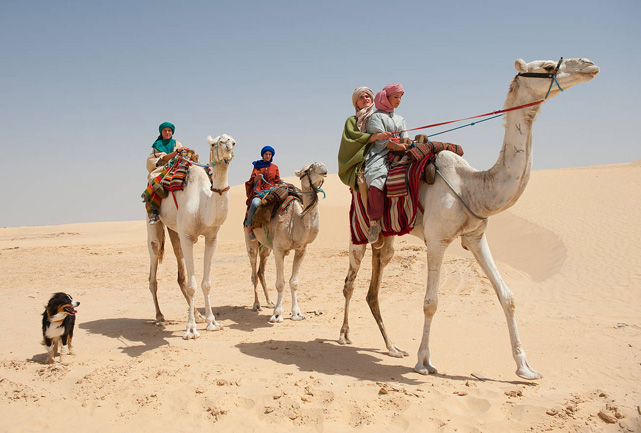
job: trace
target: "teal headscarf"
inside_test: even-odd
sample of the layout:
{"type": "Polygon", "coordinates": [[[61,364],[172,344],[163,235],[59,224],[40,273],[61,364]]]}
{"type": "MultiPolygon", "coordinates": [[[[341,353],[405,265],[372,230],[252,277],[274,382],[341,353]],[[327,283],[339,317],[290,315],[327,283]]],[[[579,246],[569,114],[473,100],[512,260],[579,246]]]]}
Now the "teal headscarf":
{"type": "MultiPolygon", "coordinates": [[[[162,135],[159,135],[155,142],[152,145],[153,148],[161,152],[168,154],[173,152],[175,145],[175,141],[173,138],[165,140],[162,139],[162,135]]],[[[172,123],[168,122],[164,122],[159,125],[159,133],[165,128],[170,127],[173,134],[175,131],[175,127],[172,123]]]]}

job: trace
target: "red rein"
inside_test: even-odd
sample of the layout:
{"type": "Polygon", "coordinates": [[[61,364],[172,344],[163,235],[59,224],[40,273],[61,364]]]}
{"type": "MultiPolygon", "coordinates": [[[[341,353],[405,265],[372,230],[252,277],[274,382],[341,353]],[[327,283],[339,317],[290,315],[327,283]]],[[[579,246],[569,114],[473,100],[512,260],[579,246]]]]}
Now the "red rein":
{"type": "MultiPolygon", "coordinates": [[[[395,134],[423,129],[426,129],[434,127],[467,120],[494,115],[501,114],[507,112],[532,106],[542,103],[545,100],[541,100],[511,108],[500,110],[488,113],[461,119],[438,123],[415,128],[402,131],[395,132],[395,134]]],[[[400,138],[393,137],[389,140],[396,143],[400,142],[400,138]]]]}

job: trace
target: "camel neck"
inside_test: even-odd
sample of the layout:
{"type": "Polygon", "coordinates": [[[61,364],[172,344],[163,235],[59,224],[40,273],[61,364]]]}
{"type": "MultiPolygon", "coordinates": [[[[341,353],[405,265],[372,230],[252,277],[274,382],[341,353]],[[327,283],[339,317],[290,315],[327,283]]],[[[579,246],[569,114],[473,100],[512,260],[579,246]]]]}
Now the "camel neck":
{"type": "Polygon", "coordinates": [[[221,190],[229,186],[228,181],[228,164],[220,164],[211,168],[212,172],[212,188],[216,189],[221,190]]]}
{"type": "MultiPolygon", "coordinates": [[[[505,120],[505,133],[502,147],[498,159],[492,168],[483,173],[485,181],[483,187],[486,192],[480,195],[486,201],[483,205],[484,210],[483,215],[488,216],[502,211],[512,206],[522,194],[529,180],[532,164],[532,128],[535,118],[541,107],[541,103],[527,108],[506,113],[505,120]]],[[[532,100],[532,95],[508,95],[505,106],[509,107],[525,104],[532,100]]]]}

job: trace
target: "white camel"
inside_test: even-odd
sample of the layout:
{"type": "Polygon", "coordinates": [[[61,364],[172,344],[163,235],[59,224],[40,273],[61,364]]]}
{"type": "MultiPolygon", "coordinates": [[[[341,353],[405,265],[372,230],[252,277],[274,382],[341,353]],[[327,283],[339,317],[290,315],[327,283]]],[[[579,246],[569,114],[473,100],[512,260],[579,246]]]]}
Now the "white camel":
{"type": "Polygon", "coordinates": [[[188,304],[188,318],[184,340],[200,337],[196,327],[194,298],[197,287],[194,265],[193,246],[202,234],[205,238],[204,268],[201,286],[204,297],[207,330],[220,330],[211,308],[209,294],[211,289],[210,272],[217,243],[218,231],[227,218],[228,210],[228,166],[233,157],[235,141],[231,136],[224,134],[212,140],[211,136],[206,138],[210,147],[210,165],[213,175],[211,180],[203,167],[192,165],[189,169],[188,181],[184,190],[174,192],[175,200],[170,196],[162,201],[160,209],[160,221],[154,225],[147,224],[148,232],[148,246],[150,258],[149,288],[152,294],[156,311],[156,323],[163,323],[165,319],[160,310],[157,295],[157,281],[156,277],[158,264],[162,259],[165,239],[164,226],[167,227],[178,264],[178,283],[188,304]],[[187,271],[185,280],[185,266],[187,271]]]}
{"type": "MultiPolygon", "coordinates": [[[[437,372],[430,359],[429,338],[432,319],[437,309],[440,273],[445,249],[455,238],[461,237],[462,247],[471,251],[490,281],[498,297],[507,321],[513,355],[517,366],[516,375],[526,379],[537,379],[543,377],[529,365],[518,334],[515,318],[515,305],[512,293],[502,279],[490,253],[484,233],[490,216],[506,210],[514,204],[523,192],[529,179],[532,163],[532,125],[542,105],[537,105],[505,113],[505,136],[498,160],[488,171],[477,171],[455,153],[444,151],[437,154],[436,163],[440,175],[433,185],[422,184],[419,191],[419,199],[425,212],[417,217],[417,225],[411,233],[424,240],[427,250],[428,278],[423,307],[425,317],[422,340],[418,352],[418,361],[414,369],[423,375],[437,372]],[[469,209],[457,198],[452,189],[456,190],[469,209]],[[447,179],[451,188],[443,179],[447,179]]],[[[598,74],[599,68],[587,59],[570,59],[563,61],[537,61],[526,63],[520,59],[514,63],[519,74],[512,80],[504,108],[514,107],[556,96],[560,91],[558,86],[564,90],[577,84],[591,80],[598,74]]],[[[406,352],[397,347],[388,337],[381,316],[378,299],[383,270],[393,256],[393,237],[386,237],[380,249],[372,248],[372,274],[367,301],[382,334],[390,356],[399,357],[408,356],[406,352]]],[[[345,309],[339,343],[349,343],[348,309],[354,282],[367,246],[350,244],[350,264],[344,287],[345,309]]]]}
{"type": "Polygon", "coordinates": [[[252,280],[255,298],[253,308],[256,311],[261,309],[257,288],[259,278],[268,304],[272,304],[267,291],[264,275],[266,260],[272,249],[274,253],[276,268],[276,287],[278,294],[277,302],[269,322],[274,323],[279,323],[283,321],[283,309],[282,305],[283,291],[285,285],[284,272],[284,258],[293,249],[295,253],[292,266],[292,274],[289,282],[292,298],[291,320],[302,320],[306,318],[301,312],[297,302],[298,274],[308,245],[314,241],[320,229],[320,221],[318,205],[318,190],[321,186],[327,174],[327,167],[322,163],[317,162],[304,167],[294,174],[300,178],[303,203],[295,200],[284,210],[278,210],[267,225],[260,228],[254,228],[256,240],[250,240],[245,231],[245,242],[252,269],[252,280]],[[260,258],[260,266],[257,273],[256,265],[258,255],[260,258]]]}

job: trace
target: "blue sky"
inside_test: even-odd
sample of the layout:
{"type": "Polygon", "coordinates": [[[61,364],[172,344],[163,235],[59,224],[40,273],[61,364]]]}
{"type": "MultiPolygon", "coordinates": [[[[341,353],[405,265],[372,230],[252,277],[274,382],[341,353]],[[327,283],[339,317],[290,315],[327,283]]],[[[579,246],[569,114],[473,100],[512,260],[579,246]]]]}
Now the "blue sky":
{"type": "MultiPolygon", "coordinates": [[[[630,1],[565,1],[509,2],[355,1],[127,1],[63,1],[5,2],[0,20],[0,45],[3,55],[0,79],[2,141],[0,166],[6,179],[0,227],[104,221],[143,220],[145,213],[139,197],[146,180],[145,160],[160,123],[168,120],[176,125],[175,138],[207,158],[206,135],[230,134],[237,140],[236,157],[230,168],[230,184],[244,183],[262,146],[273,145],[282,176],[293,176],[293,171],[313,161],[324,161],[332,174],[337,172],[336,155],[345,118],[353,114],[350,95],[355,87],[366,85],[377,91],[390,82],[402,83],[406,91],[399,110],[410,128],[475,115],[502,108],[516,58],[531,60],[586,57],[602,68],[598,78],[567,91],[545,104],[534,127],[534,170],[629,162],[641,158],[635,126],[638,118],[641,24],[641,3],[630,1]]],[[[504,132],[500,118],[438,137],[462,145],[469,163],[480,170],[490,168],[498,156],[504,132]]]]}

